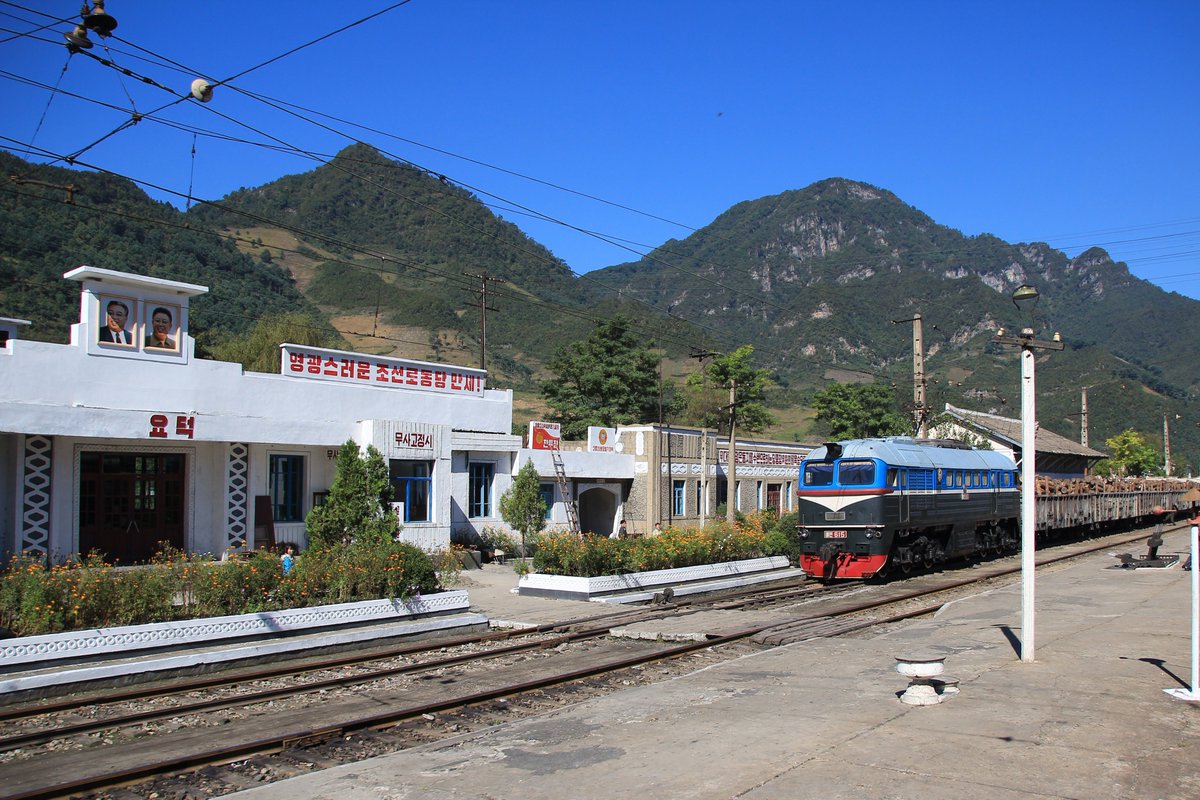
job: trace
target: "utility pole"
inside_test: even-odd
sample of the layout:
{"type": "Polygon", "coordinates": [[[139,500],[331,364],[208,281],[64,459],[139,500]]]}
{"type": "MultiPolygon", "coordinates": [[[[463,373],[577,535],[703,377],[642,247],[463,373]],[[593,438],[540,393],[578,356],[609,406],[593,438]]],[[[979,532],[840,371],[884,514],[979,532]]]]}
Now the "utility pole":
{"type": "MultiPolygon", "coordinates": [[[[1022,612],[1020,661],[1027,663],[1035,662],[1035,597],[1036,499],[1035,490],[1036,468],[1036,419],[1035,350],[1063,350],[1065,346],[1057,332],[1047,341],[1035,339],[1034,327],[1022,327],[1019,336],[1006,336],[1004,328],[998,329],[994,342],[1017,347],[1021,350],[1021,470],[1020,474],[1021,518],[1020,531],[1021,537],[1022,612]]],[[[1032,286],[1022,285],[1013,293],[1012,300],[1017,309],[1032,317],[1032,309],[1039,299],[1039,292],[1032,286]]]]}
{"type": "Polygon", "coordinates": [[[701,469],[700,484],[699,523],[702,530],[705,526],[708,501],[708,492],[707,485],[708,481],[707,446],[707,374],[704,364],[704,359],[717,356],[717,352],[693,350],[691,356],[699,361],[702,374],[702,392],[701,399],[704,407],[702,414],[702,424],[700,442],[701,451],[700,456],[701,469]]]}
{"type": "Polygon", "coordinates": [[[1080,443],[1085,447],[1089,445],[1088,432],[1088,387],[1082,387],[1081,406],[1081,422],[1080,443]]]}
{"type": "Polygon", "coordinates": [[[924,365],[923,340],[923,318],[920,313],[916,313],[913,318],[905,320],[892,320],[893,324],[899,324],[909,322],[913,323],[913,352],[914,408],[913,412],[916,425],[916,432],[917,438],[927,438],[928,430],[927,382],[924,365]]]}
{"type": "Polygon", "coordinates": [[[462,273],[467,277],[481,281],[481,290],[477,303],[466,304],[479,307],[481,312],[480,321],[480,369],[486,371],[486,321],[488,309],[496,312],[497,308],[487,305],[488,282],[505,283],[505,280],[491,275],[485,271],[480,274],[462,273]]]}
{"type": "Polygon", "coordinates": [[[1165,464],[1164,468],[1166,477],[1170,477],[1172,472],[1172,467],[1170,443],[1169,416],[1164,413],[1163,420],[1164,456],[1164,460],[1165,464]]]}
{"type": "Polygon", "coordinates": [[[727,502],[726,519],[731,525],[735,520],[737,500],[736,463],[736,443],[735,439],[736,417],[736,380],[731,380],[729,400],[730,428],[729,433],[727,475],[727,502]]]}

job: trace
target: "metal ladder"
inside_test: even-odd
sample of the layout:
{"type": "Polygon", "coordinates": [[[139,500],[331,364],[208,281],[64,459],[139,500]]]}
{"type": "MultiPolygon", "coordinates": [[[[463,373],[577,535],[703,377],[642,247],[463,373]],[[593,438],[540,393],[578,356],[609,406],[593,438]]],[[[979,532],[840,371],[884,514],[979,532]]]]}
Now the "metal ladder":
{"type": "Polygon", "coordinates": [[[580,526],[575,501],[570,489],[560,452],[556,450],[551,452],[555,473],[556,482],[566,510],[571,532],[575,534],[580,534],[580,526]]]}

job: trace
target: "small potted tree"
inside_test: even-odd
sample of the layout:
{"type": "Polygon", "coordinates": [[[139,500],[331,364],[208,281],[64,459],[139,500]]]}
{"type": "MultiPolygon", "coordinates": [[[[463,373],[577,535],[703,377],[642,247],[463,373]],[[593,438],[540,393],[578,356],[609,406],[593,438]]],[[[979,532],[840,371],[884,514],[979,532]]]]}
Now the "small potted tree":
{"type": "Polygon", "coordinates": [[[521,565],[525,565],[528,539],[541,531],[545,525],[546,504],[540,492],[540,477],[531,459],[522,466],[509,489],[501,496],[499,506],[501,515],[505,522],[520,533],[518,557],[521,565]]]}

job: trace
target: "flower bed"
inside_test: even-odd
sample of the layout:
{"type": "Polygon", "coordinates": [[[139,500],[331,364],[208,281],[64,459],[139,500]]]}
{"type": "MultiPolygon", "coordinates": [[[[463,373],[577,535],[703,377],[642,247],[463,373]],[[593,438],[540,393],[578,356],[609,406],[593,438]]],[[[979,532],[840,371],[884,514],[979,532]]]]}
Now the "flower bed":
{"type": "Polygon", "coordinates": [[[25,557],[15,558],[0,575],[0,626],[20,637],[65,631],[135,625],[417,595],[437,590],[439,583],[438,567],[428,554],[404,542],[378,545],[352,545],[308,550],[296,557],[292,568],[285,573],[278,554],[260,551],[222,560],[165,549],[149,565],[116,568],[98,556],[87,556],[48,568],[41,561],[25,557]]]}
{"type": "Polygon", "coordinates": [[[552,575],[586,577],[646,572],[703,565],[711,565],[786,554],[791,548],[791,540],[771,513],[755,513],[741,518],[732,525],[723,520],[711,522],[703,528],[669,528],[660,534],[624,540],[558,531],[542,534],[537,537],[532,567],[534,572],[552,575]]]}

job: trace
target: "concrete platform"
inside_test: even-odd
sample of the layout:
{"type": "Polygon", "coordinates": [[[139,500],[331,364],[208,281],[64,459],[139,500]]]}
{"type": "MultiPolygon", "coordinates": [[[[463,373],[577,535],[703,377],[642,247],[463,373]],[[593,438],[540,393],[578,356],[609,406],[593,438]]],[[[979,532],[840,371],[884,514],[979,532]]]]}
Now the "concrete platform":
{"type": "MultiPolygon", "coordinates": [[[[1035,798],[1189,800],[1200,796],[1200,704],[1174,698],[1162,690],[1185,685],[1190,676],[1191,573],[1180,570],[1112,570],[1110,555],[1099,554],[1078,565],[1041,571],[1037,580],[1037,662],[1018,660],[1021,583],[954,602],[931,619],[902,623],[851,638],[809,641],[765,651],[663,683],[636,687],[528,720],[230,795],[247,800],[453,798],[457,800],[663,798],[769,800],[878,798],[936,800],[1035,798]],[[913,706],[898,702],[908,680],[895,671],[895,658],[945,657],[946,674],[959,680],[960,693],[935,706],[913,706]]],[[[479,610],[516,619],[530,607],[509,607],[498,591],[488,600],[480,576],[479,610]]],[[[1187,534],[1169,536],[1162,552],[1183,552],[1187,534]]]]}
{"type": "MultiPolygon", "coordinates": [[[[123,686],[152,677],[168,677],[212,670],[224,666],[245,666],[332,648],[370,647],[388,640],[414,639],[418,637],[464,635],[487,628],[526,628],[548,623],[606,616],[620,610],[611,604],[646,602],[654,595],[636,592],[607,598],[607,605],[575,599],[533,597],[518,595],[518,576],[509,565],[485,564],[481,569],[465,570],[450,591],[422,599],[422,611],[461,609],[461,613],[433,613],[394,620],[387,614],[368,615],[361,607],[388,603],[375,601],[322,608],[278,612],[275,616],[311,617],[311,631],[300,625],[275,624],[281,631],[267,635],[251,635],[259,614],[213,620],[201,620],[80,633],[81,640],[95,633],[100,640],[89,654],[73,633],[8,641],[8,651],[17,652],[19,657],[0,657],[0,704],[60,693],[72,689],[123,686]],[[136,642],[121,648],[121,637],[127,637],[136,642]],[[44,658],[37,658],[37,648],[48,649],[44,658]],[[369,621],[352,624],[370,615],[369,621]]],[[[680,585],[679,594],[713,591],[769,580],[795,579],[797,570],[784,568],[762,574],[680,585]]]]}

